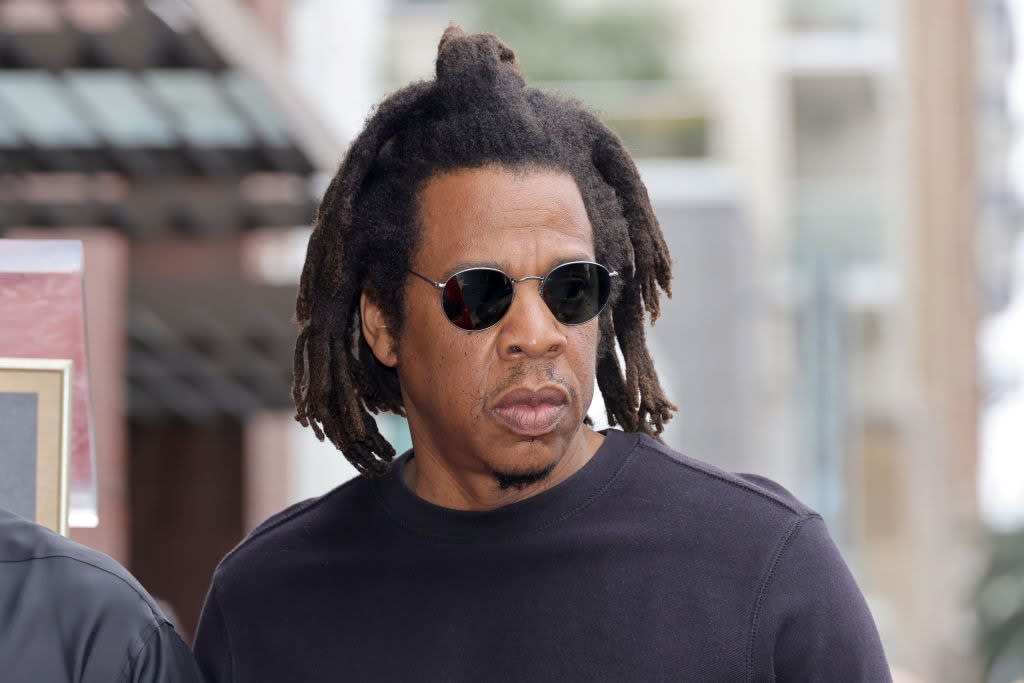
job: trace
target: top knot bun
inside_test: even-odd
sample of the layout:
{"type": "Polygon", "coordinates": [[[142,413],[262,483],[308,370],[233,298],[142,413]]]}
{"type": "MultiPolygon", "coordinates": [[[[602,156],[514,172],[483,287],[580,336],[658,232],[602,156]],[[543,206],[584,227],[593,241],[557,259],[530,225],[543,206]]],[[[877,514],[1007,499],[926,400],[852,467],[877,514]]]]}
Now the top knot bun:
{"type": "Polygon", "coordinates": [[[525,80],[513,50],[503,43],[493,34],[467,34],[458,25],[451,25],[445,31],[440,40],[436,62],[436,78],[440,86],[460,100],[466,97],[477,101],[484,93],[496,95],[501,99],[500,94],[510,90],[517,93],[525,87],[525,80]]]}

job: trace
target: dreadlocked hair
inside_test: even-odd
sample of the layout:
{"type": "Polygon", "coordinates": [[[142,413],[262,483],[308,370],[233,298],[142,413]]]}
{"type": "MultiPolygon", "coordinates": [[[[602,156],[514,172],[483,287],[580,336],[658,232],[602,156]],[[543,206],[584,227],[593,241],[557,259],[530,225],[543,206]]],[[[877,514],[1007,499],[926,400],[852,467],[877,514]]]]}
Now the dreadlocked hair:
{"type": "Polygon", "coordinates": [[[438,48],[435,79],[411,84],[381,102],[351,145],[318,209],[301,276],[296,308],[299,330],[295,348],[292,394],[298,421],[322,440],[327,437],[362,474],[384,474],[396,451],[380,433],[372,416],[384,410],[405,416],[397,371],[378,362],[361,333],[359,298],[365,290],[381,309],[396,340],[403,324],[403,281],[418,242],[418,193],[431,177],[447,171],[493,165],[512,170],[551,169],[571,175],[578,186],[592,226],[596,260],[617,271],[608,305],[600,316],[596,380],[605,402],[609,424],[657,436],[676,408],[664,395],[645,342],[644,311],[653,323],[660,313],[659,289],[670,295],[671,264],[664,238],[637,170],[618,137],[581,103],[527,86],[513,51],[491,34],[468,35],[455,25],[445,31],[438,48]],[[615,345],[625,363],[624,374],[615,345]]]}

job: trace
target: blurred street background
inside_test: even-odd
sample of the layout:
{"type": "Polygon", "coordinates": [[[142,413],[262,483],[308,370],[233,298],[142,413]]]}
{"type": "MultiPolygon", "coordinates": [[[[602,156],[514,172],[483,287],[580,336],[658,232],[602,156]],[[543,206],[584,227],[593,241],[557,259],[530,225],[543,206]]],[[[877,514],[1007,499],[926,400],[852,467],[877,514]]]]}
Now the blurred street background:
{"type": "MultiPolygon", "coordinates": [[[[823,515],[868,598],[900,681],[1024,681],[1024,56],[1024,0],[7,0],[0,0],[0,237],[81,239],[85,243],[87,320],[99,482],[98,526],[72,529],[73,538],[113,555],[174,610],[190,638],[217,561],[265,517],[296,501],[320,494],[355,475],[342,456],[294,422],[290,399],[294,296],[316,201],[375,101],[413,79],[430,78],[438,39],[449,22],[496,33],[515,49],[531,84],[574,94],[592,106],[622,136],[641,168],[675,260],[674,296],[649,334],[656,364],[679,413],[664,434],[670,446],[721,467],[771,476],[823,515]]],[[[411,445],[402,420],[384,415],[379,422],[400,451],[411,445]]]]}

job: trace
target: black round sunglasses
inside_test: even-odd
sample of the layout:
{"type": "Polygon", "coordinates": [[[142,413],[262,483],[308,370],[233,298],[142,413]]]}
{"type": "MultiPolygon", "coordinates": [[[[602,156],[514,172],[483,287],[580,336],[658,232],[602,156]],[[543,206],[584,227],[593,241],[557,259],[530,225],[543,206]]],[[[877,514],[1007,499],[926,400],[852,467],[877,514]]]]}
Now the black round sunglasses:
{"type": "Polygon", "coordinates": [[[539,280],[541,298],[561,324],[575,325],[587,322],[598,316],[609,300],[611,278],[619,274],[597,263],[585,261],[577,261],[558,265],[545,276],[527,276],[513,279],[499,269],[487,267],[473,267],[456,272],[443,282],[438,282],[411,270],[409,272],[440,290],[442,308],[448,320],[461,329],[475,331],[484,330],[496,324],[508,311],[514,298],[514,285],[527,280],[539,280]]]}

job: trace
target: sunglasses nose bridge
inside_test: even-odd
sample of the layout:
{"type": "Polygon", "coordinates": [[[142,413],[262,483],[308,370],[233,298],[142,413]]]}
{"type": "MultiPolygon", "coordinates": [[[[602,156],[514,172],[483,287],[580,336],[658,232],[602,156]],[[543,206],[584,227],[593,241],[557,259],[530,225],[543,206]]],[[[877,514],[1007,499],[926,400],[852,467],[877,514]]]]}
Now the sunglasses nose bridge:
{"type": "MultiPolygon", "coordinates": [[[[509,277],[509,281],[513,284],[513,290],[517,289],[516,285],[529,281],[537,281],[537,292],[543,302],[544,300],[544,287],[546,279],[546,276],[534,275],[529,275],[518,278],[513,278],[509,277]]],[[[544,305],[547,305],[546,300],[544,305]]]]}
{"type": "Polygon", "coordinates": [[[513,284],[521,283],[522,282],[531,280],[535,280],[540,282],[542,286],[546,276],[533,275],[528,276],[524,276],[519,278],[509,278],[513,284]]]}

